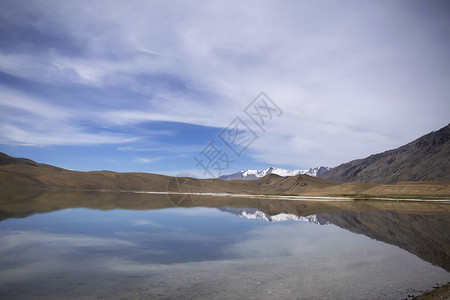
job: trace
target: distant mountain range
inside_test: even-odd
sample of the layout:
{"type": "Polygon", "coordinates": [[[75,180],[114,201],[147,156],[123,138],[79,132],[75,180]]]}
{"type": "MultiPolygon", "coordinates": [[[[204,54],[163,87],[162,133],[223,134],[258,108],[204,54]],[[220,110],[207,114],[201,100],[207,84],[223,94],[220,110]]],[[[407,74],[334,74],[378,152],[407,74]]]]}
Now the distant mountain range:
{"type": "Polygon", "coordinates": [[[410,143],[393,150],[389,150],[382,153],[375,154],[363,159],[358,159],[342,164],[335,168],[319,167],[301,170],[289,170],[272,167],[261,170],[246,170],[227,175],[222,175],[217,179],[228,180],[256,180],[270,174],[275,174],[284,177],[288,176],[305,175],[346,182],[360,182],[384,184],[388,184],[406,181],[435,181],[450,182],[450,124],[437,131],[434,131],[417,139],[410,143]]]}
{"type": "MultiPolygon", "coordinates": [[[[307,170],[286,170],[271,168],[259,171],[243,171],[234,176],[241,176],[248,179],[252,177],[258,180],[235,180],[201,179],[174,177],[148,173],[122,173],[107,171],[78,172],[38,163],[25,158],[15,158],[0,152],[0,188],[68,190],[146,191],[157,192],[168,192],[174,195],[178,193],[191,193],[196,190],[205,193],[242,194],[274,194],[318,196],[340,196],[361,198],[374,197],[390,198],[396,195],[412,197],[422,196],[445,198],[450,196],[450,124],[440,130],[426,135],[400,148],[350,162],[329,170],[323,167],[307,170]],[[416,181],[442,181],[424,183],[416,181]],[[319,176],[309,176],[298,172],[314,175],[319,176]],[[383,183],[396,183],[387,185],[383,183]]],[[[180,194],[181,199],[174,201],[178,204],[186,197],[180,194]]]]}
{"type": "Polygon", "coordinates": [[[321,173],[317,177],[347,182],[394,183],[405,181],[441,181],[446,182],[450,181],[450,124],[437,131],[434,131],[396,149],[373,155],[363,159],[357,159],[321,173]]]}
{"type": "Polygon", "coordinates": [[[38,163],[28,159],[16,158],[0,153],[0,189],[33,189],[68,190],[89,191],[96,190],[119,191],[136,191],[167,192],[171,193],[171,201],[179,205],[187,201],[195,201],[185,195],[177,195],[177,193],[185,193],[189,194],[193,192],[231,194],[292,194],[312,196],[338,196],[369,197],[391,195],[423,195],[443,198],[450,194],[450,183],[431,183],[425,184],[414,182],[391,185],[379,185],[368,183],[346,183],[317,177],[309,176],[303,174],[283,177],[276,174],[269,174],[257,180],[235,180],[201,179],[178,177],[173,177],[148,173],[122,173],[107,171],[99,171],[83,172],[73,171],[38,163]]]}
{"type": "Polygon", "coordinates": [[[303,175],[307,175],[315,177],[330,169],[322,166],[314,168],[301,170],[289,170],[278,168],[271,167],[261,170],[250,170],[240,171],[232,174],[219,176],[218,179],[227,180],[236,180],[234,179],[243,180],[256,180],[265,176],[269,174],[275,174],[284,177],[288,176],[303,175]]]}

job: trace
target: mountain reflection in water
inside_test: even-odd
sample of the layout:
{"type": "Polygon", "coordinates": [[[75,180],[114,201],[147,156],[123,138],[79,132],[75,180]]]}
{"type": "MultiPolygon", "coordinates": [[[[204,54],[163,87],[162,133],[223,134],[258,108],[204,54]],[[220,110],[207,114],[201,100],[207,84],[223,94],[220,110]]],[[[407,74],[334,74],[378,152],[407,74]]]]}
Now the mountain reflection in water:
{"type": "Polygon", "coordinates": [[[0,193],[0,253],[4,259],[0,267],[0,296],[11,298],[86,297],[109,297],[116,294],[125,297],[199,298],[222,297],[240,298],[252,295],[256,298],[362,298],[376,297],[394,299],[420,293],[420,289],[428,289],[438,281],[445,284],[450,278],[450,242],[449,237],[450,205],[443,203],[377,202],[315,202],[227,197],[200,197],[193,201],[188,197],[175,203],[165,195],[101,192],[65,192],[11,191],[5,190],[0,193]]]}

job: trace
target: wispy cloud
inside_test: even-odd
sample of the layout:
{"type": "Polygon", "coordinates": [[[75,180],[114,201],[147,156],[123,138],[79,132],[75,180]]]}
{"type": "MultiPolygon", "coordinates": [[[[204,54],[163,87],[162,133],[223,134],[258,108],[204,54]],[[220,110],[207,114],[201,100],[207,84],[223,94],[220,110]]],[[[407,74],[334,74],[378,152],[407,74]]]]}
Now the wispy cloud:
{"type": "Polygon", "coordinates": [[[118,147],[117,150],[127,152],[160,152],[171,153],[175,154],[179,156],[183,156],[187,155],[191,156],[200,152],[206,145],[191,145],[187,144],[181,145],[172,145],[156,143],[150,147],[144,147],[128,146],[118,147]]]}
{"type": "Polygon", "coordinates": [[[148,164],[152,163],[165,159],[165,157],[157,157],[149,158],[139,157],[134,160],[134,162],[141,164],[148,164]]]}
{"type": "Polygon", "coordinates": [[[27,128],[20,128],[16,126],[8,124],[0,124],[0,132],[1,136],[0,143],[4,143],[16,145],[41,146],[54,145],[82,145],[105,144],[118,144],[136,141],[136,138],[133,138],[122,135],[103,133],[97,133],[93,134],[80,132],[78,128],[73,128],[66,126],[55,129],[45,129],[41,131],[27,128]]]}
{"type": "Polygon", "coordinates": [[[141,139],[139,128],[154,122],[178,122],[203,126],[226,127],[262,89],[286,112],[249,150],[255,160],[272,164],[280,163],[303,167],[325,164],[331,165],[399,145],[448,123],[448,93],[450,62],[448,58],[449,43],[445,31],[450,25],[441,1],[434,7],[426,3],[408,5],[404,3],[372,2],[364,5],[354,0],[345,3],[308,1],[296,2],[259,1],[233,2],[171,2],[159,3],[144,1],[121,2],[81,1],[70,3],[55,1],[35,1],[27,6],[20,2],[5,1],[0,5],[1,37],[4,42],[0,48],[0,72],[21,81],[22,87],[0,89],[0,103],[3,107],[0,141],[9,144],[58,145],[131,143],[141,139]],[[82,96],[72,100],[70,107],[49,91],[54,89],[78,91],[82,96]],[[19,93],[35,83],[47,87],[30,96],[19,93]],[[94,90],[99,94],[94,99],[90,96],[94,90]],[[102,11],[102,16],[91,12],[102,11]]]}

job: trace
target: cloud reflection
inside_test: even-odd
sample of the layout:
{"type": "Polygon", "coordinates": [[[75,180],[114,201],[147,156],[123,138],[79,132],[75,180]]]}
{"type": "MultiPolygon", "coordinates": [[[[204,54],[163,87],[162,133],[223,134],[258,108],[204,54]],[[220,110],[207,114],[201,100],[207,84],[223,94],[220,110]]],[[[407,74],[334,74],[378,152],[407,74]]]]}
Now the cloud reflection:
{"type": "Polygon", "coordinates": [[[134,226],[147,226],[158,227],[162,227],[162,226],[155,222],[150,220],[138,219],[134,220],[132,220],[131,223],[134,226]]]}
{"type": "MultiPolygon", "coordinates": [[[[66,233],[56,233],[43,231],[49,224],[33,223],[33,227],[43,230],[0,230],[0,286],[12,285],[21,290],[27,285],[26,292],[33,293],[37,290],[53,293],[58,292],[74,297],[82,293],[104,298],[153,298],[161,294],[173,299],[181,291],[191,298],[222,298],[248,295],[249,289],[263,296],[273,291],[278,298],[287,298],[300,293],[307,299],[319,295],[330,298],[334,295],[344,295],[341,289],[345,286],[347,298],[372,298],[392,291],[392,286],[413,287],[433,284],[450,276],[445,271],[432,265],[401,249],[369,238],[363,235],[357,235],[333,225],[321,226],[310,223],[296,223],[232,222],[227,219],[211,219],[209,213],[217,210],[211,209],[195,218],[189,215],[161,213],[166,217],[157,220],[162,227],[157,229],[144,217],[130,218],[126,224],[112,212],[101,212],[105,216],[113,216],[116,223],[95,223],[101,235],[92,229],[83,234],[70,232],[85,227],[65,227],[66,233]],[[73,283],[84,285],[81,289],[73,283]]],[[[52,225],[59,230],[61,224],[59,219],[52,225]]],[[[97,221],[99,216],[90,215],[97,221]]]]}

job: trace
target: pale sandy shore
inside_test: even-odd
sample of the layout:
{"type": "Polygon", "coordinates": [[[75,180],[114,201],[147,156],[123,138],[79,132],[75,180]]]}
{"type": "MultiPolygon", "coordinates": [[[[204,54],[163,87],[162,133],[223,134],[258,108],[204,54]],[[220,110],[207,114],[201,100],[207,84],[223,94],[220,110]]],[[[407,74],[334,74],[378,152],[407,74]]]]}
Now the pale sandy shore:
{"type": "Polygon", "coordinates": [[[336,197],[314,196],[280,195],[251,194],[242,194],[220,193],[200,193],[178,192],[164,192],[142,191],[132,191],[133,193],[150,194],[173,195],[183,195],[198,196],[231,197],[254,198],[263,199],[286,200],[314,201],[359,201],[363,200],[378,201],[385,201],[408,202],[429,202],[446,203],[450,203],[450,199],[430,199],[408,198],[396,198],[372,197],[368,198],[360,197],[341,197],[343,196],[336,197]]]}

